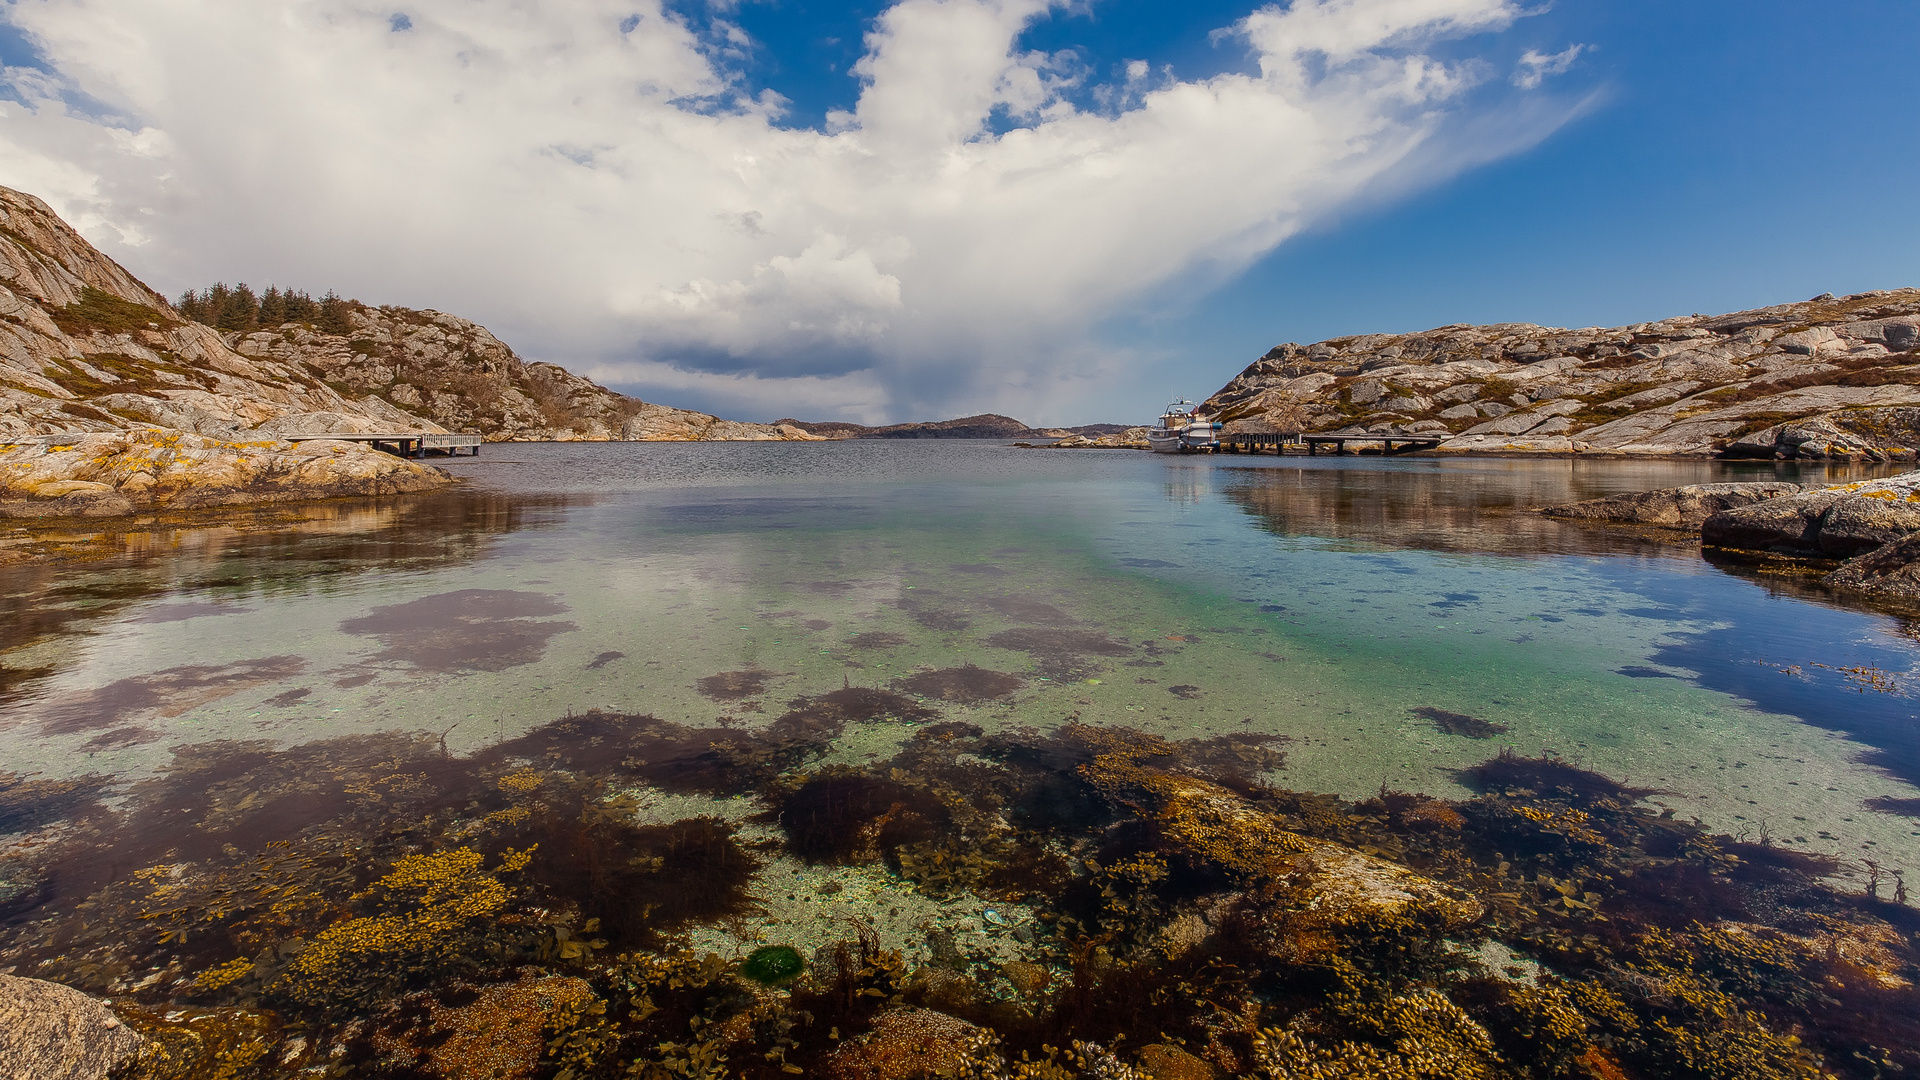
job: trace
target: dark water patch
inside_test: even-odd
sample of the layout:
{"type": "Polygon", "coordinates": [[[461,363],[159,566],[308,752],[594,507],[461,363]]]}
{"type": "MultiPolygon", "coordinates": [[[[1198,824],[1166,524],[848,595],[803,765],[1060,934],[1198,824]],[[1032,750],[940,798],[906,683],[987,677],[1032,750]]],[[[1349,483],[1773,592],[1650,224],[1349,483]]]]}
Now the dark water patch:
{"type": "Polygon", "coordinates": [[[1116,561],[1121,565],[1138,568],[1180,568],[1182,564],[1162,560],[1147,558],[1121,558],[1116,561]]]}
{"type": "Polygon", "coordinates": [[[310,688],[303,687],[288,690],[267,699],[264,704],[269,707],[279,708],[291,706],[303,701],[312,695],[310,688]]]}
{"type": "Polygon", "coordinates": [[[1590,807],[1604,802],[1629,807],[1646,796],[1659,793],[1656,789],[1632,787],[1595,772],[1577,767],[1556,756],[1526,757],[1504,750],[1494,757],[1460,773],[1462,783],[1476,791],[1513,795],[1535,795],[1564,800],[1576,805],[1590,807]]]}
{"type": "Polygon", "coordinates": [[[569,609],[556,598],[546,594],[509,590],[465,589],[375,608],[367,615],[343,621],[338,628],[345,633],[376,637],[387,646],[375,659],[407,663],[422,670],[435,672],[498,671],[539,661],[552,637],[578,628],[571,622],[537,621],[537,617],[562,613],[569,609]]]}
{"type": "Polygon", "coordinates": [[[879,650],[896,648],[908,644],[908,639],[903,634],[879,631],[873,631],[860,634],[848,639],[846,644],[852,649],[879,650]]]}
{"type": "Polygon", "coordinates": [[[1656,678],[1679,679],[1678,675],[1645,665],[1630,665],[1615,669],[1615,673],[1626,677],[1639,679],[1656,678]]]}
{"type": "Polygon", "coordinates": [[[1076,676],[1099,669],[1092,656],[1118,657],[1131,655],[1136,650],[1130,645],[1100,633],[1033,627],[1006,630],[986,638],[986,644],[994,647],[1027,653],[1039,671],[1049,676],[1076,676]]]}
{"type": "Polygon", "coordinates": [[[489,767],[530,759],[541,767],[585,773],[604,771],[641,780],[675,793],[738,795],[754,790],[826,749],[832,736],[790,728],[781,736],[759,735],[731,727],[696,728],[648,716],[593,711],[557,720],[477,753],[474,760],[489,767]]]}
{"type": "Polygon", "coordinates": [[[575,904],[585,917],[601,920],[598,931],[613,945],[658,946],[660,937],[694,924],[745,914],[752,904],[749,888],[761,861],[738,842],[734,825],[715,818],[692,818],[668,824],[642,826],[604,818],[564,816],[550,812],[495,842],[498,846],[537,850],[527,876],[557,904],[575,904]]]}
{"type": "Polygon", "coordinates": [[[1177,743],[1180,760],[1187,768],[1221,782],[1243,787],[1254,782],[1261,773],[1285,768],[1286,753],[1272,747],[1290,741],[1287,736],[1275,734],[1245,733],[1184,740],[1177,743]]]}
{"type": "Polygon", "coordinates": [[[1876,796],[1864,800],[1863,804],[1868,810],[1879,813],[1920,818],[1920,798],[1896,798],[1888,796],[1876,796]]]}
{"type": "Polygon", "coordinates": [[[1005,697],[1024,687],[1024,680],[1014,675],[969,665],[922,672],[896,680],[891,684],[894,688],[908,694],[961,704],[972,704],[1005,697]]]}
{"type": "Polygon", "coordinates": [[[701,678],[695,684],[698,692],[709,699],[717,701],[736,701],[765,694],[769,681],[777,676],[773,672],[757,669],[747,669],[719,673],[701,678]]]}
{"type": "Polygon", "coordinates": [[[1487,721],[1468,715],[1428,706],[1409,709],[1413,714],[1432,721],[1439,730],[1446,734],[1479,739],[1489,738],[1506,732],[1510,729],[1505,725],[1487,721]]]}
{"type": "Polygon", "coordinates": [[[608,664],[626,657],[624,652],[613,650],[600,652],[590,661],[586,665],[586,670],[597,670],[604,667],[608,664]]]}
{"type": "Polygon", "coordinates": [[[248,613],[257,609],[219,603],[188,602],[165,604],[146,610],[128,621],[136,623],[167,623],[188,620],[201,617],[248,613]]]}
{"type": "Polygon", "coordinates": [[[306,669],[306,661],[299,656],[284,655],[239,661],[222,665],[192,665],[170,668],[120,680],[92,690],[81,691],[46,704],[35,713],[43,731],[52,734],[66,734],[113,726],[135,715],[152,713],[172,717],[250,687],[293,677],[306,669]]]}
{"type": "Polygon", "coordinates": [[[1176,697],[1187,700],[1196,700],[1204,696],[1204,691],[1198,686],[1187,684],[1168,686],[1168,691],[1176,697]]]}
{"type": "Polygon", "coordinates": [[[364,685],[374,681],[378,677],[375,673],[363,673],[346,676],[334,681],[333,685],[338,688],[352,688],[364,685]]]}
{"type": "Polygon", "coordinates": [[[985,605],[1002,616],[1020,622],[1045,626],[1067,626],[1076,621],[1070,615],[1053,605],[1026,597],[1005,595],[987,600],[985,605]]]}
{"type": "Polygon", "coordinates": [[[772,721],[768,732],[779,739],[833,738],[848,724],[888,721],[919,722],[936,718],[939,714],[905,695],[884,689],[861,687],[845,687],[823,695],[797,698],[790,702],[789,711],[772,721]]]}
{"type": "Polygon", "coordinates": [[[95,735],[82,745],[82,749],[89,752],[117,749],[157,741],[161,736],[159,732],[143,726],[125,726],[95,735]]]}
{"type": "Polygon", "coordinates": [[[982,564],[953,564],[948,568],[954,572],[984,576],[1007,576],[1008,572],[998,565],[980,563],[982,564]]]}
{"type": "Polygon", "coordinates": [[[37,779],[32,775],[0,771],[0,835],[27,831],[70,817],[84,809],[98,807],[98,796],[114,782],[109,776],[91,775],[55,780],[37,779]]]}
{"type": "Polygon", "coordinates": [[[944,632],[955,632],[964,630],[972,625],[971,620],[964,615],[954,612],[934,610],[913,611],[910,616],[919,624],[929,629],[944,632]]]}
{"type": "Polygon", "coordinates": [[[790,851],[810,863],[850,864],[869,862],[894,854],[902,845],[929,842],[950,822],[951,813],[933,792],[844,767],[832,767],[807,778],[778,795],[775,818],[785,834],[790,851]]]}
{"type": "Polygon", "coordinates": [[[805,587],[810,591],[821,594],[836,597],[846,596],[854,587],[853,582],[841,581],[816,581],[808,583],[805,587]]]}
{"type": "Polygon", "coordinates": [[[822,631],[831,628],[833,623],[827,620],[821,619],[808,619],[802,625],[809,630],[822,631]]]}
{"type": "Polygon", "coordinates": [[[1287,611],[1286,605],[1272,604],[1262,604],[1257,609],[1262,612],[1273,613],[1287,611]]]}
{"type": "Polygon", "coordinates": [[[1557,615],[1546,613],[1537,613],[1529,617],[1545,622],[1552,623],[1560,623],[1565,621],[1563,617],[1557,615]]]}
{"type": "Polygon", "coordinates": [[[1470,606],[1481,601],[1477,594],[1469,593],[1445,593],[1440,601],[1431,602],[1428,606],[1438,608],[1452,608],[1470,606]]]}

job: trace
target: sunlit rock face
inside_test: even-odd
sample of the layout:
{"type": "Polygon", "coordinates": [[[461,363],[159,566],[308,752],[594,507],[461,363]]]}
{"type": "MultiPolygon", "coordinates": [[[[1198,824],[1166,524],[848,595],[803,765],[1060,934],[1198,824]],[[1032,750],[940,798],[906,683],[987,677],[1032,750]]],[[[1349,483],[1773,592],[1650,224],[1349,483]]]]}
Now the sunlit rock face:
{"type": "Polygon", "coordinates": [[[1453,325],[1413,334],[1376,334],[1276,346],[1210,398],[1204,409],[1220,419],[1264,421],[1286,431],[1435,434],[1442,452],[1712,455],[1770,458],[1914,460],[1920,441],[1920,290],[1904,289],[1786,304],[1719,316],[1694,315],[1622,327],[1568,330],[1527,324],[1453,325]]]}
{"type": "Polygon", "coordinates": [[[185,318],[161,296],[97,250],[40,199],[0,186],[0,438],[156,427],[228,440],[255,431],[270,435],[463,431],[480,434],[490,441],[659,440],[810,440],[817,437],[792,426],[740,423],[639,402],[550,364],[524,361],[482,326],[444,313],[346,302],[332,331],[305,322],[227,333],[185,318]]]}
{"type": "Polygon", "coordinates": [[[177,510],[348,496],[402,494],[429,490],[453,482],[445,472],[354,443],[323,439],[292,443],[268,439],[237,443],[159,428],[34,439],[0,446],[0,517],[113,516],[158,509],[177,510]]]}

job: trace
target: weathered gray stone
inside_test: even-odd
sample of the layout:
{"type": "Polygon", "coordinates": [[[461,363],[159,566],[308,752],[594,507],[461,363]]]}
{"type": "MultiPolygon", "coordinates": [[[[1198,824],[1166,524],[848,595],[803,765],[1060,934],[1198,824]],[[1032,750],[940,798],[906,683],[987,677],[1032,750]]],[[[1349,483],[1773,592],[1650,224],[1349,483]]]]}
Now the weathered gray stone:
{"type": "Polygon", "coordinates": [[[1441,411],[1436,415],[1442,420],[1455,420],[1478,417],[1479,413],[1472,405],[1464,404],[1459,404],[1441,411]]]}
{"type": "Polygon", "coordinates": [[[1543,508],[1540,512],[1549,516],[1571,519],[1691,529],[1698,528],[1710,516],[1718,512],[1800,493],[1800,486],[1791,482],[1764,481],[1705,484],[1624,494],[1543,508]]]}
{"type": "Polygon", "coordinates": [[[1366,405],[1379,401],[1385,394],[1384,387],[1379,381],[1365,380],[1353,383],[1349,389],[1349,400],[1356,405],[1366,405]]]}
{"type": "Polygon", "coordinates": [[[105,1004],[71,987],[39,980],[0,975],[0,1075],[9,1080],[97,1080],[138,1052],[144,1040],[119,1020],[105,1004]]]}
{"type": "Polygon", "coordinates": [[[1846,562],[1823,579],[1825,584],[1839,591],[1862,594],[1882,598],[1895,598],[1920,601],[1920,532],[1881,546],[1846,562]]]}
{"type": "Polygon", "coordinates": [[[1920,531],[1920,472],[1895,477],[1828,487],[1715,513],[1702,523],[1702,542],[1711,546],[1820,555],[1850,558],[1920,531]]]}

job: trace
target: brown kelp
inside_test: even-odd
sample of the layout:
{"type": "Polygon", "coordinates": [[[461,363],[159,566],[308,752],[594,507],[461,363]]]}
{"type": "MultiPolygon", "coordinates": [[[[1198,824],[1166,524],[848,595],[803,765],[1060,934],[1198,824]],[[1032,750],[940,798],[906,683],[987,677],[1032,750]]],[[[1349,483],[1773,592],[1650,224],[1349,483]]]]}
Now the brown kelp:
{"type": "Polygon", "coordinates": [[[1280,738],[1253,734],[1182,740],[1092,723],[986,732],[894,691],[852,687],[800,698],[759,727],[693,728],[636,715],[588,712],[463,756],[430,737],[381,735],[284,747],[239,741],[178,748],[161,774],[113,793],[103,779],[0,781],[14,830],[34,830],[0,859],[0,898],[0,967],[104,994],[149,1042],[126,1075],[156,1077],[899,1078],[1485,1077],[1686,1078],[1887,1077],[1920,1069],[1920,922],[1893,867],[1870,866],[1867,890],[1836,887],[1836,861],[1711,833],[1643,802],[1647,793],[1554,758],[1499,754],[1462,776],[1477,794],[1461,801],[1385,789],[1361,801],[1273,787],[1280,738]],[[759,876],[778,860],[837,896],[846,873],[891,889],[865,903],[925,903],[924,940],[884,940],[848,902],[841,939],[812,947],[745,932],[746,919],[777,904],[759,876]],[[902,725],[893,756],[859,765],[818,760],[853,725],[902,725]],[[669,796],[689,814],[670,821],[644,811],[669,796]],[[706,795],[753,807],[728,817],[706,795]]]}

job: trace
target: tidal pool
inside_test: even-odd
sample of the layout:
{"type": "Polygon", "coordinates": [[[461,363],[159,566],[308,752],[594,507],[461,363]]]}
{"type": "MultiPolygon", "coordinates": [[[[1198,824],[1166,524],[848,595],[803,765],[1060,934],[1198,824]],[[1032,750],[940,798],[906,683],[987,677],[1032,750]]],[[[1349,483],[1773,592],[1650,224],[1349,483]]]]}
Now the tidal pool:
{"type": "MultiPolygon", "coordinates": [[[[1794,890],[1852,890],[1886,928],[1920,852],[1919,640],[1905,620],[1836,604],[1803,578],[1721,570],[1672,537],[1552,521],[1534,507],[1626,491],[1747,477],[1826,481],[1865,475],[1827,467],[1559,459],[1189,458],[950,441],[814,444],[530,444],[445,463],[468,483],[439,496],[65,535],[81,558],[0,566],[0,964],[109,993],[273,1009],[234,1028],[294,1065],[376,1073],[405,1049],[428,1075],[466,1075],[433,1055],[488,997],[503,1010],[568,969],[594,982],[533,997],[583,1002],[648,983],[792,994],[837,1044],[858,1026],[879,1046],[891,1024],[849,994],[965,1015],[1036,1049],[1150,1024],[1152,1001],[1102,1005],[1123,968],[1183,1000],[1206,981],[1178,957],[1259,948],[1234,935],[1290,909],[1272,869],[1320,842],[1413,866],[1482,899],[1481,915],[1408,884],[1447,959],[1419,974],[1486,1022],[1547,968],[1626,971],[1666,946],[1627,927],[1664,904],[1701,957],[1731,948],[1698,920],[1770,919],[1763,904],[1710,901],[1730,865],[1791,876],[1794,890]],[[497,898],[462,915],[501,935],[451,961],[424,943],[452,930],[443,893],[497,898]],[[341,1034],[401,990],[424,995],[387,1035],[341,1034]],[[96,940],[151,931],[158,937],[125,954],[96,940]],[[362,969],[414,972],[413,982],[369,982],[362,969]],[[1627,887],[1669,872],[1707,883],[1627,887]],[[592,968],[601,947],[639,958],[592,968]]],[[[1275,1036],[1190,1016],[1164,1046],[1213,1062],[1314,1060],[1312,1023],[1275,1036]]],[[[1892,995],[1912,988],[1864,924],[1833,922],[1825,962],[1866,964],[1892,995]]],[[[1684,1051],[1598,1041],[1564,1047],[1591,1074],[1684,1051]]],[[[768,1068],[829,1061],[826,1048],[748,1025],[768,1068]]],[[[1243,1013],[1303,1017],[1267,973],[1238,984],[1243,1013]]],[[[1384,1008],[1442,1023],[1451,1003],[1371,982],[1384,1008]]],[[[531,1051],[555,1075],[573,1043],[532,1021],[531,1051]]],[[[645,1012],[604,1045],[666,1045],[645,1012]]],[[[1067,1075],[1122,1076],[1093,1045],[1067,1075]]],[[[1400,1046],[1358,1012],[1330,1028],[1400,1046]]],[[[661,1048],[650,1076],[707,1075],[661,1048]]],[[[1775,922],[1814,943],[1822,915],[1775,922]]],[[[1880,1023],[1845,1047],[1898,1046],[1880,1023]]],[[[761,1015],[746,1003],[674,1025],[761,1015]]],[[[889,1075],[868,1057],[832,1075],[889,1075]]],[[[1614,1016],[1612,998],[1577,1003],[1592,1018],[1614,1016]]],[[[1742,884],[1775,904],[1786,884],[1742,884]]]]}
{"type": "MultiPolygon", "coordinates": [[[[1903,866],[1920,866],[1920,822],[1873,808],[1912,806],[1920,771],[1915,639],[1906,623],[1712,568],[1694,548],[1540,518],[1529,507],[1635,489],[1753,476],[1828,479],[1829,469],[1643,461],[1177,458],[1122,452],[1048,452],[972,443],[862,442],[825,444],[544,444],[499,446],[479,460],[450,462],[473,490],[291,528],[142,534],[124,557],[0,570],[9,610],[0,754],[13,772],[138,774],[164,763],[169,746],[213,739],[304,741],[369,730],[430,731],[460,752],[512,738],[557,716],[597,708],[698,724],[764,724],[788,699],[846,686],[897,687],[985,728],[1114,722],[1173,738],[1252,731],[1286,738],[1285,787],[1361,797],[1382,787],[1459,796],[1455,773],[1503,748],[1548,753],[1659,793],[1650,798],[1718,831],[1903,866]],[[943,689],[939,672],[969,668],[992,685],[943,689]],[[1479,738],[1431,718],[1432,711],[1480,721],[1479,738]]],[[[888,756],[913,728],[890,723],[847,731],[830,761],[888,756]]]]}

